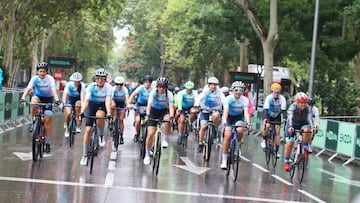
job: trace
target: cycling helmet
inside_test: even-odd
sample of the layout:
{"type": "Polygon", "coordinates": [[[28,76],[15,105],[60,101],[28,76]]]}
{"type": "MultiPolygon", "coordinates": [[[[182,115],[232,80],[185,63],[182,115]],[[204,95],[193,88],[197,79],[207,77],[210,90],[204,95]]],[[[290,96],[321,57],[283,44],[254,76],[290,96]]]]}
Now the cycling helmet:
{"type": "Polygon", "coordinates": [[[242,81],[236,81],[234,82],[233,82],[231,87],[233,90],[237,88],[241,88],[244,89],[245,85],[242,81]]]}
{"type": "Polygon", "coordinates": [[[82,74],[78,72],[74,72],[70,77],[70,81],[81,81],[82,79],[82,74]]]}
{"type": "Polygon", "coordinates": [[[218,84],[219,82],[217,78],[215,77],[209,77],[208,80],[208,84],[218,84]]]}
{"type": "Polygon", "coordinates": [[[224,85],[221,89],[222,92],[224,93],[228,93],[229,92],[229,88],[225,86],[224,85]]]}
{"type": "Polygon", "coordinates": [[[150,84],[153,80],[151,76],[150,75],[146,75],[142,78],[142,82],[150,82],[150,84]]]}
{"type": "Polygon", "coordinates": [[[191,81],[187,81],[184,85],[186,89],[193,89],[194,87],[194,83],[191,81]]]}
{"type": "Polygon", "coordinates": [[[282,87],[281,86],[279,83],[272,83],[271,87],[271,91],[276,92],[281,92],[282,87]]]}
{"type": "Polygon", "coordinates": [[[165,77],[159,77],[157,80],[157,85],[166,85],[167,86],[169,82],[167,78],[165,77]]]}
{"type": "Polygon", "coordinates": [[[36,68],[37,70],[42,69],[46,69],[44,70],[48,71],[48,63],[44,62],[39,62],[41,63],[37,64],[36,68]]]}
{"type": "Polygon", "coordinates": [[[115,81],[114,79],[115,84],[124,84],[125,82],[125,81],[124,77],[120,76],[115,77],[115,81]]]}
{"type": "Polygon", "coordinates": [[[296,102],[305,103],[307,103],[309,100],[309,98],[304,92],[300,92],[295,95],[296,102]]]}
{"type": "Polygon", "coordinates": [[[308,104],[312,106],[313,105],[315,104],[315,99],[313,98],[309,98],[308,104]]]}
{"type": "Polygon", "coordinates": [[[107,72],[104,68],[100,68],[95,71],[95,76],[101,76],[105,77],[109,74],[107,72]]]}

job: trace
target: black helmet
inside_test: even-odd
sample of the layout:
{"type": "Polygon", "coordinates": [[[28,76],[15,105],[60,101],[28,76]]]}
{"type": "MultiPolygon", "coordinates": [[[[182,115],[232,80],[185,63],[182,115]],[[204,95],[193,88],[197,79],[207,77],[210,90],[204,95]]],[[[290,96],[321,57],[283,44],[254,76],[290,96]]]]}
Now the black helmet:
{"type": "Polygon", "coordinates": [[[157,80],[157,85],[161,85],[160,84],[168,86],[169,80],[165,77],[159,77],[157,80]]]}
{"type": "Polygon", "coordinates": [[[308,104],[310,105],[314,105],[315,103],[315,99],[313,98],[309,98],[308,104]]]}
{"type": "Polygon", "coordinates": [[[142,78],[142,82],[150,82],[150,84],[153,80],[151,76],[150,75],[146,75],[142,78]]]}
{"type": "Polygon", "coordinates": [[[44,62],[39,62],[41,63],[37,64],[36,68],[37,70],[42,69],[46,69],[44,70],[48,71],[48,63],[44,62]]]}

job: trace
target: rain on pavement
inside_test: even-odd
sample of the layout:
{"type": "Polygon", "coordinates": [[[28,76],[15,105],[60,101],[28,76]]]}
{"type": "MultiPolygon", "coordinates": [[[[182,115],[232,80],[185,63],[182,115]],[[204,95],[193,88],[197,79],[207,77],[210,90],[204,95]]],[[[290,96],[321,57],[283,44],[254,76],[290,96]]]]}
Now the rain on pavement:
{"type": "MultiPolygon", "coordinates": [[[[107,142],[106,148],[102,148],[95,159],[94,172],[90,175],[88,166],[80,166],[79,162],[82,155],[82,142],[83,132],[76,135],[75,148],[70,148],[67,140],[64,136],[63,119],[61,115],[54,116],[51,152],[42,159],[36,162],[32,161],[31,154],[31,141],[27,125],[10,130],[0,134],[1,159],[0,170],[0,202],[126,202],[261,202],[351,202],[360,192],[360,172],[354,163],[343,168],[342,161],[335,159],[330,163],[326,155],[315,156],[315,153],[310,156],[303,183],[299,184],[295,179],[291,181],[287,172],[283,171],[283,158],[279,159],[275,169],[270,165],[266,166],[263,152],[260,146],[260,138],[252,134],[245,137],[245,142],[242,146],[242,153],[238,180],[234,183],[230,175],[227,179],[224,171],[220,169],[221,155],[221,146],[214,146],[209,163],[204,161],[202,155],[198,153],[194,136],[189,137],[186,151],[182,150],[176,143],[176,130],[171,135],[169,148],[162,150],[159,172],[158,176],[153,175],[151,166],[145,166],[139,156],[139,145],[131,140],[134,134],[132,111],[129,117],[125,118],[124,145],[120,145],[117,152],[112,151],[112,142],[110,137],[106,136],[107,142]]],[[[283,144],[280,148],[283,154],[283,144]]]]}

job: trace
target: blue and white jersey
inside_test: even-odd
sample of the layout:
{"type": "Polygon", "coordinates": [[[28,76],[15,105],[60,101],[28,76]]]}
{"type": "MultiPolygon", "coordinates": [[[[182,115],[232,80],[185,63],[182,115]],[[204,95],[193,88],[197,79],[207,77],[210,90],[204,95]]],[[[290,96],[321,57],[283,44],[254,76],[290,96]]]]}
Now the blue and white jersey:
{"type": "Polygon", "coordinates": [[[196,99],[198,95],[196,91],[193,90],[191,94],[188,94],[186,90],[186,89],[179,91],[178,93],[176,97],[177,97],[177,104],[178,104],[177,108],[180,110],[184,109],[188,109],[194,106],[195,100],[196,99]]]}
{"type": "Polygon", "coordinates": [[[173,95],[171,91],[167,90],[167,94],[165,91],[163,94],[161,94],[156,90],[158,89],[153,89],[150,93],[149,98],[149,102],[152,102],[152,106],[150,107],[160,110],[165,109],[174,104],[173,95]]]}
{"type": "Polygon", "coordinates": [[[219,88],[215,88],[217,89],[213,92],[212,93],[208,87],[207,89],[202,92],[198,97],[196,100],[194,105],[197,106],[201,105],[199,106],[202,108],[208,107],[212,109],[221,110],[226,107],[228,106],[224,95],[219,88]]]}
{"type": "Polygon", "coordinates": [[[93,102],[97,104],[100,104],[106,101],[106,99],[110,98],[111,100],[112,87],[109,83],[105,83],[103,87],[101,88],[97,86],[96,82],[92,82],[94,83],[89,84],[85,97],[85,99],[89,99],[92,103],[93,102]]]}
{"type": "Polygon", "coordinates": [[[150,86],[147,90],[144,85],[140,85],[139,87],[134,90],[134,93],[138,94],[137,95],[136,103],[137,102],[139,104],[147,104],[150,92],[154,89],[150,86]]]}
{"type": "Polygon", "coordinates": [[[27,88],[32,89],[34,89],[34,94],[38,96],[45,97],[53,97],[52,89],[56,90],[55,82],[54,78],[50,75],[46,75],[43,80],[37,75],[36,75],[32,77],[27,87],[27,88]]]}
{"type": "Polygon", "coordinates": [[[268,109],[268,116],[274,118],[275,118],[280,115],[280,114],[282,110],[286,110],[286,100],[284,96],[280,95],[279,96],[279,97],[276,101],[274,98],[272,94],[271,94],[266,97],[263,107],[263,109],[268,109]]]}
{"type": "Polygon", "coordinates": [[[112,99],[117,102],[126,102],[126,97],[128,97],[129,96],[127,87],[122,86],[119,90],[115,85],[112,90],[112,99]]]}
{"type": "Polygon", "coordinates": [[[64,88],[64,91],[67,91],[68,95],[68,96],[73,97],[80,97],[80,94],[84,94],[85,92],[85,86],[81,81],[81,88],[79,93],[78,87],[75,86],[73,81],[69,81],[71,82],[68,82],[64,88]]]}
{"type": "Polygon", "coordinates": [[[319,116],[319,111],[317,107],[313,106],[311,109],[312,115],[314,119],[319,119],[320,115],[319,116]]]}
{"type": "Polygon", "coordinates": [[[228,106],[228,114],[231,116],[236,116],[243,115],[245,109],[248,109],[249,103],[249,101],[245,96],[241,95],[239,99],[236,99],[234,95],[231,94],[226,97],[226,99],[228,106]]]}

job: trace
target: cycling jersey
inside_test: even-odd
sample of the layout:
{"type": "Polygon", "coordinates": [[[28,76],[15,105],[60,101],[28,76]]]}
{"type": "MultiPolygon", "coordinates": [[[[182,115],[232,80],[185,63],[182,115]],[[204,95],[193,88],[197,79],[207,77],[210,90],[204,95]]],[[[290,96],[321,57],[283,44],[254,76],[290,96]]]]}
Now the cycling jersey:
{"type": "Polygon", "coordinates": [[[188,109],[194,106],[195,101],[195,97],[196,99],[198,95],[197,92],[194,91],[190,94],[187,93],[186,89],[185,89],[178,92],[177,97],[178,104],[177,106],[178,110],[187,109],[188,109]]]}
{"type": "Polygon", "coordinates": [[[320,115],[319,117],[319,111],[317,107],[313,106],[311,109],[312,115],[314,119],[319,119],[320,115]]]}
{"type": "Polygon", "coordinates": [[[152,106],[151,107],[159,110],[162,109],[168,109],[170,105],[172,105],[174,104],[173,95],[171,92],[172,91],[166,90],[168,91],[162,94],[161,94],[156,90],[158,89],[153,89],[150,93],[148,102],[151,102],[152,106]]]}
{"type": "Polygon", "coordinates": [[[52,89],[56,89],[55,82],[54,78],[50,75],[46,75],[43,80],[37,75],[32,77],[27,87],[29,89],[34,89],[35,90],[34,95],[42,97],[53,97],[52,89]]]}
{"type": "Polygon", "coordinates": [[[103,87],[101,88],[97,86],[96,82],[92,82],[94,83],[89,84],[86,95],[85,94],[85,99],[89,99],[90,101],[95,103],[98,104],[104,103],[107,98],[111,98],[112,87],[109,83],[105,83],[103,87]]]}
{"type": "Polygon", "coordinates": [[[116,102],[126,102],[126,97],[128,97],[129,96],[127,87],[122,86],[119,90],[115,85],[112,90],[112,99],[116,102]]]}
{"type": "Polygon", "coordinates": [[[308,104],[304,110],[301,110],[297,105],[295,101],[293,104],[291,104],[287,112],[288,115],[287,122],[288,120],[287,125],[290,127],[294,127],[296,130],[304,125],[310,125],[311,129],[314,126],[313,123],[311,110],[308,104]]]}
{"type": "Polygon", "coordinates": [[[213,92],[212,93],[208,87],[205,91],[204,91],[196,98],[194,106],[199,106],[202,108],[208,107],[217,110],[222,110],[223,107],[227,107],[226,99],[224,95],[219,88],[215,88],[217,89],[213,92]]]}
{"type": "Polygon", "coordinates": [[[263,107],[264,111],[263,119],[270,117],[270,118],[274,118],[278,117],[281,113],[281,112],[286,110],[286,100],[284,96],[281,95],[280,94],[278,99],[275,99],[272,94],[271,94],[266,97],[263,107]]]}
{"type": "Polygon", "coordinates": [[[75,86],[73,81],[69,81],[71,82],[68,82],[64,88],[64,91],[67,91],[68,94],[66,94],[70,97],[80,97],[80,94],[83,94],[85,91],[85,86],[82,82],[81,85],[80,93],[77,86],[75,86]]]}
{"type": "Polygon", "coordinates": [[[228,114],[231,116],[239,116],[239,115],[243,116],[244,110],[244,109],[248,109],[249,101],[245,96],[241,95],[239,99],[237,99],[233,96],[235,95],[228,95],[226,98],[226,99],[228,106],[228,114]]]}
{"type": "Polygon", "coordinates": [[[150,86],[147,90],[144,85],[141,85],[135,89],[134,92],[136,95],[137,93],[137,97],[136,101],[138,104],[145,105],[147,104],[150,92],[154,89],[150,86]]]}

